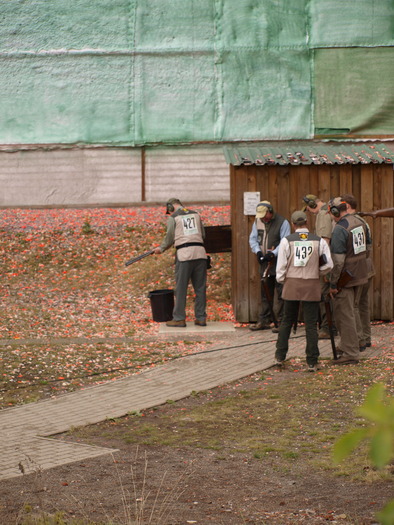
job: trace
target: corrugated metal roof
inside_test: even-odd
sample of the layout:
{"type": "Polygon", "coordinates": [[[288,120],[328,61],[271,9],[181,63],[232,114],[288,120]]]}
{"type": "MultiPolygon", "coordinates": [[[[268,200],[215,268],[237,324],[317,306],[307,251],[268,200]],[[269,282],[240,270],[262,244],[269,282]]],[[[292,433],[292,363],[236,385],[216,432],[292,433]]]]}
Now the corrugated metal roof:
{"type": "Polygon", "coordinates": [[[242,165],[291,165],[354,164],[385,163],[393,163],[394,154],[381,143],[374,142],[364,143],[351,143],[300,141],[292,141],[290,142],[271,142],[224,146],[224,154],[227,163],[237,166],[242,165]]]}

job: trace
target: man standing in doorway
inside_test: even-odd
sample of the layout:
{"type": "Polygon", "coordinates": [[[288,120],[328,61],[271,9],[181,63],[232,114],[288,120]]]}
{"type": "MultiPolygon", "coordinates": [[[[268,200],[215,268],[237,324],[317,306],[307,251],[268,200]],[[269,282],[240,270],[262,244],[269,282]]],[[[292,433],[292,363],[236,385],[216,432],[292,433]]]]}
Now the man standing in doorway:
{"type": "Polygon", "coordinates": [[[176,249],[175,272],[176,287],[175,292],[175,303],[172,320],[165,323],[168,327],[186,327],[186,302],[188,285],[191,280],[196,296],[195,301],[195,319],[194,324],[198,326],[206,326],[206,289],[207,267],[207,257],[203,241],[205,234],[204,228],[198,213],[184,207],[178,198],[170,198],[166,205],[166,213],[170,215],[168,219],[166,236],[160,246],[154,249],[154,254],[160,254],[175,244],[176,249]]]}
{"type": "MultiPolygon", "coordinates": [[[[290,234],[290,224],[285,218],[275,212],[272,205],[269,201],[261,201],[256,208],[256,214],[249,240],[249,244],[253,253],[255,253],[259,264],[261,277],[263,277],[269,263],[270,265],[269,272],[267,276],[267,285],[270,292],[271,298],[274,298],[275,288],[277,293],[277,300],[276,317],[280,320],[283,303],[281,297],[282,285],[276,281],[276,259],[280,240],[290,234]]],[[[251,331],[269,329],[271,321],[270,306],[264,293],[262,291],[262,308],[258,322],[250,327],[251,331]]],[[[276,333],[279,330],[274,329],[276,333]]]]}
{"type": "MultiPolygon", "coordinates": [[[[305,204],[303,211],[307,211],[316,217],[315,226],[314,230],[315,234],[322,238],[330,245],[333,227],[333,222],[328,210],[328,205],[314,194],[308,194],[303,197],[303,201],[305,204]]],[[[330,337],[324,302],[320,302],[320,324],[319,339],[329,339],[330,337]]],[[[324,276],[320,276],[322,298],[325,300],[330,291],[330,287],[329,280],[324,276]]]]}

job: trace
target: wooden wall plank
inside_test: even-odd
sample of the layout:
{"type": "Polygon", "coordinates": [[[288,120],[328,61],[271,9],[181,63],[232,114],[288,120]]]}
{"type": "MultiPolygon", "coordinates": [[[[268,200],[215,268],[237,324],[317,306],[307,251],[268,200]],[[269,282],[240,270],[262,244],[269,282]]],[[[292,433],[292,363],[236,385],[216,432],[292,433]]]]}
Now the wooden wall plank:
{"type": "MultiPolygon", "coordinates": [[[[381,218],[374,221],[380,221],[381,233],[381,316],[382,320],[393,320],[394,310],[394,300],[393,285],[394,267],[393,269],[394,253],[393,245],[394,237],[394,220],[391,218],[381,218]]],[[[393,207],[393,171],[386,165],[381,165],[381,208],[393,207]]]]}
{"type": "Polygon", "coordinates": [[[318,186],[316,194],[319,198],[325,202],[329,201],[332,195],[331,184],[331,177],[330,170],[328,166],[318,166],[318,186]]]}
{"type": "Polygon", "coordinates": [[[236,313],[237,319],[241,320],[250,318],[249,303],[249,277],[250,273],[249,266],[249,245],[248,241],[249,221],[248,217],[243,212],[244,192],[256,185],[256,179],[255,170],[246,170],[245,166],[231,168],[231,198],[232,204],[231,211],[233,256],[232,257],[232,272],[233,308],[236,313]]]}
{"type": "Polygon", "coordinates": [[[296,178],[295,183],[296,190],[291,196],[292,200],[290,212],[293,212],[300,209],[302,205],[302,197],[307,194],[312,193],[311,188],[310,175],[310,171],[311,167],[309,165],[294,166],[294,174],[296,178]]]}
{"type": "MultiPolygon", "coordinates": [[[[381,313],[381,308],[380,291],[382,286],[381,275],[381,267],[382,263],[381,254],[382,239],[381,234],[381,223],[374,220],[374,236],[373,240],[374,258],[374,262],[376,273],[374,277],[372,296],[373,294],[374,313],[380,317],[381,313]]],[[[380,167],[376,166],[375,165],[373,177],[373,205],[372,209],[380,209],[382,200],[381,195],[382,174],[380,167]]]]}
{"type": "MultiPolygon", "coordinates": [[[[313,193],[326,202],[331,198],[344,193],[353,193],[359,203],[359,209],[366,211],[393,206],[393,165],[372,165],[306,166],[251,166],[231,167],[230,173],[231,185],[232,241],[233,249],[232,276],[233,306],[237,320],[243,322],[257,321],[261,303],[260,279],[258,263],[249,246],[249,236],[255,216],[243,216],[243,195],[245,191],[259,191],[261,200],[269,200],[276,211],[288,219],[295,209],[300,209],[302,196],[308,193],[313,193]]],[[[371,294],[371,311],[374,319],[392,320],[394,316],[394,277],[393,273],[394,257],[394,219],[367,219],[372,228],[373,240],[374,263],[376,271],[371,294]]],[[[308,226],[313,229],[313,217],[308,226]]]]}
{"type": "MultiPolygon", "coordinates": [[[[330,199],[336,197],[340,195],[340,173],[339,166],[327,166],[328,171],[329,169],[330,175],[330,199]]],[[[324,168],[326,168],[325,165],[324,168]]]]}
{"type": "Polygon", "coordinates": [[[291,208],[291,203],[290,180],[290,171],[289,166],[277,166],[276,170],[277,184],[280,191],[280,195],[278,195],[278,200],[276,209],[279,214],[287,218],[288,212],[291,208]]]}
{"type": "Polygon", "coordinates": [[[336,170],[336,175],[339,179],[339,192],[338,196],[343,194],[348,193],[352,194],[353,190],[352,183],[352,165],[345,164],[340,166],[335,166],[336,170]]]}
{"type": "MultiPolygon", "coordinates": [[[[355,170],[353,170],[353,193],[356,197],[358,202],[358,210],[363,211],[369,211],[373,209],[373,195],[374,173],[373,165],[369,164],[364,166],[357,165],[358,169],[357,171],[358,177],[355,176],[355,170]]],[[[373,298],[373,290],[375,283],[373,279],[369,293],[370,315],[373,320],[380,310],[379,305],[375,305],[373,298]]],[[[371,257],[374,258],[375,233],[375,221],[370,217],[364,217],[370,228],[373,244],[371,257]]]]}
{"type": "MultiPolygon", "coordinates": [[[[359,164],[355,165],[352,165],[352,189],[351,193],[355,196],[359,204],[361,203],[362,192],[361,189],[362,184],[361,183],[362,172],[362,168],[369,167],[371,167],[371,165],[362,166],[359,164]]],[[[372,198],[372,194],[371,192],[371,196],[372,198]]],[[[371,190],[372,192],[372,187],[371,190]]]]}
{"type": "Polygon", "coordinates": [[[309,189],[307,193],[313,194],[321,198],[320,183],[319,170],[319,166],[315,165],[310,165],[309,168],[309,189]]]}

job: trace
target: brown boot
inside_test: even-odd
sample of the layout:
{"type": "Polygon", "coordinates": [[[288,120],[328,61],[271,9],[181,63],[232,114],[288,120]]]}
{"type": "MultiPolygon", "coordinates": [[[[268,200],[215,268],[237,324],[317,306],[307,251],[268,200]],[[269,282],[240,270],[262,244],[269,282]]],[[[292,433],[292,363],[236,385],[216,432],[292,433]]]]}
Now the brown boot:
{"type": "Polygon", "coordinates": [[[166,321],[166,326],[171,327],[186,327],[186,323],[185,320],[181,320],[177,321],[176,320],[166,321]]]}
{"type": "Polygon", "coordinates": [[[259,322],[255,324],[250,326],[249,329],[253,331],[261,330],[270,329],[270,323],[259,322]]]}
{"type": "Polygon", "coordinates": [[[352,359],[345,356],[342,356],[337,359],[338,360],[333,360],[331,363],[334,365],[343,365],[358,364],[359,362],[360,361],[356,359],[352,359]]]}
{"type": "Polygon", "coordinates": [[[203,327],[207,326],[207,325],[206,321],[201,321],[197,319],[194,322],[195,325],[198,326],[205,326],[203,327]]]}

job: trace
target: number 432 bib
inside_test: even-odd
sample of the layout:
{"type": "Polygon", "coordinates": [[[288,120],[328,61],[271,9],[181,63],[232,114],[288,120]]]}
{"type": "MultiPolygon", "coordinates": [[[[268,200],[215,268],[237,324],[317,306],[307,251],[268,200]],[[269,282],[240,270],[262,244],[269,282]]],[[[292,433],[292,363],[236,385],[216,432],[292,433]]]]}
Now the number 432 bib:
{"type": "Polygon", "coordinates": [[[307,265],[310,258],[313,253],[314,249],[313,242],[311,241],[294,241],[294,267],[304,267],[307,265]]]}

